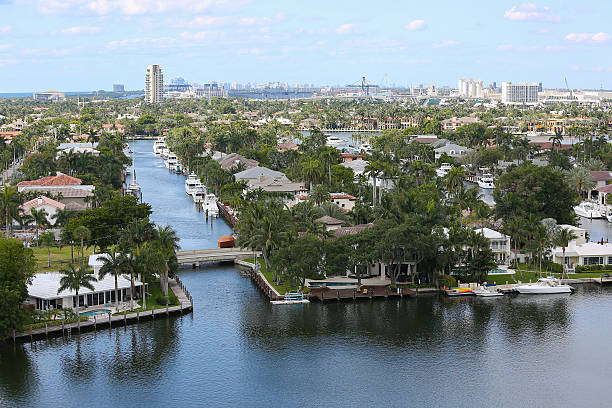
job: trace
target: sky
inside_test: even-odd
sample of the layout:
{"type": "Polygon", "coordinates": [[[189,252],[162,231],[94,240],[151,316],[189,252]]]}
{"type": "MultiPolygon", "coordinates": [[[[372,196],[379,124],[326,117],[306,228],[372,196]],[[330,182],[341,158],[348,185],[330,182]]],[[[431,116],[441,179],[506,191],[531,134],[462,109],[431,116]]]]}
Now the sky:
{"type": "Polygon", "coordinates": [[[612,0],[556,1],[529,3],[496,0],[430,1],[384,0],[369,1],[319,0],[171,0],[0,0],[0,93],[54,90],[67,91],[110,90],[113,83],[123,83],[128,90],[143,89],[145,67],[150,64],[161,64],[166,81],[179,76],[196,83],[219,82],[256,83],[279,82],[342,85],[360,82],[363,75],[371,83],[383,85],[415,86],[419,84],[456,87],[459,77],[482,79],[486,85],[494,81],[542,82],[545,87],[565,87],[565,77],[571,88],[612,88],[612,0]]]}

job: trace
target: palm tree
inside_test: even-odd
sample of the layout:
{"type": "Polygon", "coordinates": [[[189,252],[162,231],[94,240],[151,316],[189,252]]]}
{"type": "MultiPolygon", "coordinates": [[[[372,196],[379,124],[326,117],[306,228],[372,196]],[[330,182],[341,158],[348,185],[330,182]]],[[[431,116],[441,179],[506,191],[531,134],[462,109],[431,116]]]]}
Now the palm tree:
{"type": "Polygon", "coordinates": [[[566,247],[570,244],[568,242],[578,237],[574,233],[574,232],[565,228],[559,228],[553,236],[553,244],[557,246],[562,247],[563,257],[562,264],[563,262],[563,274],[567,273],[566,272],[565,253],[566,247]]]}
{"type": "Polygon", "coordinates": [[[32,217],[36,227],[36,238],[38,241],[39,232],[39,228],[44,227],[49,224],[48,223],[48,219],[47,221],[48,214],[44,208],[42,208],[38,210],[34,208],[33,207],[30,211],[32,217]]]}
{"type": "Polygon", "coordinates": [[[304,180],[307,184],[309,189],[311,189],[313,184],[319,182],[322,178],[322,168],[321,164],[318,160],[313,158],[303,163],[302,168],[302,175],[304,180]]]}
{"type": "Polygon", "coordinates": [[[563,133],[560,129],[556,128],[555,127],[554,135],[549,138],[550,143],[551,141],[551,151],[555,149],[554,148],[556,144],[561,148],[563,137],[564,139],[563,133]]]}
{"type": "Polygon", "coordinates": [[[376,206],[377,188],[377,178],[383,171],[383,164],[379,161],[374,161],[368,163],[363,172],[373,179],[373,193],[372,206],[376,206]]]}
{"type": "Polygon", "coordinates": [[[85,265],[77,267],[71,263],[67,268],[61,270],[60,272],[63,276],[60,280],[60,286],[57,291],[57,294],[65,290],[70,290],[75,292],[76,300],[76,313],[79,331],[80,331],[79,300],[79,290],[83,287],[93,291],[94,289],[93,282],[97,281],[89,267],[85,265]]]}
{"type": "Polygon", "coordinates": [[[586,191],[587,192],[595,188],[596,184],[588,170],[582,167],[576,167],[566,172],[566,180],[582,197],[586,191]]]}
{"type": "Polygon", "coordinates": [[[326,186],[322,185],[317,185],[312,188],[309,196],[309,200],[313,201],[317,207],[323,203],[329,201],[330,197],[329,191],[326,186]]]}
{"type": "Polygon", "coordinates": [[[158,226],[157,231],[157,243],[159,244],[164,260],[165,267],[162,285],[162,290],[165,296],[168,296],[168,286],[169,264],[170,260],[176,256],[176,251],[180,248],[179,244],[180,239],[177,235],[175,230],[171,226],[167,225],[166,227],[158,226]]]}
{"type": "Polygon", "coordinates": [[[84,242],[87,240],[91,239],[91,233],[89,229],[84,226],[80,226],[75,228],[72,232],[72,234],[73,238],[80,241],[81,251],[80,257],[79,261],[82,263],[83,262],[84,254],[83,247],[84,249],[84,242]]]}
{"type": "Polygon", "coordinates": [[[338,152],[335,148],[331,147],[325,147],[319,154],[320,158],[327,167],[328,171],[329,184],[331,187],[332,181],[332,165],[338,162],[338,152]]]}
{"type": "Polygon", "coordinates": [[[6,238],[10,237],[10,229],[13,218],[18,212],[18,208],[21,203],[20,195],[17,190],[17,187],[15,186],[4,185],[2,193],[0,196],[0,204],[2,208],[6,222],[6,238]]]}
{"type": "Polygon", "coordinates": [[[452,193],[456,198],[460,191],[464,189],[464,185],[463,182],[465,178],[465,172],[464,168],[460,166],[455,168],[454,164],[444,178],[446,178],[446,187],[449,193],[452,193]]]}
{"type": "Polygon", "coordinates": [[[58,209],[55,214],[54,214],[50,217],[55,220],[54,224],[52,225],[55,227],[62,227],[66,225],[68,221],[76,215],[76,212],[71,210],[65,209],[58,209]]]}
{"type": "Polygon", "coordinates": [[[155,238],[156,231],[153,224],[147,219],[137,219],[139,220],[134,220],[128,224],[126,228],[122,231],[120,239],[129,246],[136,246],[136,256],[140,255],[140,251],[145,242],[155,238]]]}
{"type": "Polygon", "coordinates": [[[50,251],[51,247],[56,245],[55,237],[54,233],[49,231],[41,235],[39,240],[39,244],[43,246],[46,246],[48,250],[48,266],[46,267],[51,268],[50,251]]]}
{"type": "Polygon", "coordinates": [[[102,264],[98,273],[98,279],[101,280],[108,275],[112,275],[114,277],[116,310],[118,311],[119,304],[118,287],[118,277],[124,274],[126,267],[125,269],[127,255],[124,253],[117,253],[113,252],[104,255],[97,258],[102,264]]]}

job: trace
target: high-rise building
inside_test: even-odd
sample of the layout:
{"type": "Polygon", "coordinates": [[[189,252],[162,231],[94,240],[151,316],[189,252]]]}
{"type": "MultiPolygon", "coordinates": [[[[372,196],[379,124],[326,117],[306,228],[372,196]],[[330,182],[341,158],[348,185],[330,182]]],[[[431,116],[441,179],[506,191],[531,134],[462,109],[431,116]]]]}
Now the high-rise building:
{"type": "Polygon", "coordinates": [[[113,84],[113,92],[117,93],[121,93],[125,92],[124,85],[122,84],[113,84]]]}
{"type": "Polygon", "coordinates": [[[163,75],[161,67],[158,65],[151,65],[147,67],[145,77],[145,102],[150,103],[158,103],[162,102],[163,98],[163,75]]]}
{"type": "Polygon", "coordinates": [[[464,78],[460,78],[458,81],[458,92],[459,96],[471,98],[476,98],[483,97],[483,89],[482,80],[478,79],[477,81],[472,78],[468,79],[464,78]]]}
{"type": "Polygon", "coordinates": [[[538,103],[538,91],[540,88],[540,84],[536,83],[524,83],[514,84],[511,82],[502,82],[502,103],[507,104],[528,104],[533,105],[538,103]]]}

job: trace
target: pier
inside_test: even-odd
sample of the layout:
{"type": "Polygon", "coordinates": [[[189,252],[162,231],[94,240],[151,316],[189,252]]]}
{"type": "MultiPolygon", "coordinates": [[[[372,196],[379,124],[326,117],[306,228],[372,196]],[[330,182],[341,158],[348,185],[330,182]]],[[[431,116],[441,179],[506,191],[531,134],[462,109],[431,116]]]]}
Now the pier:
{"type": "Polygon", "coordinates": [[[387,299],[391,297],[394,298],[402,298],[405,296],[416,296],[418,293],[418,289],[416,290],[405,288],[390,288],[386,285],[365,285],[358,288],[352,288],[334,289],[327,287],[311,288],[310,291],[309,299],[316,299],[322,302],[327,301],[334,300],[338,301],[343,300],[348,300],[367,299],[372,300],[375,298],[382,298],[387,299]]]}

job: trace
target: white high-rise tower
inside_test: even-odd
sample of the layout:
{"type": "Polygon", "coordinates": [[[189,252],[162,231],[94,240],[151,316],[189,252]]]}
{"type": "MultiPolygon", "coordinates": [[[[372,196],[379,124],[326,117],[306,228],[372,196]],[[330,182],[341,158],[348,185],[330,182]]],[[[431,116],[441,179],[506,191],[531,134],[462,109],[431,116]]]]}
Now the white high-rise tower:
{"type": "Polygon", "coordinates": [[[145,102],[150,103],[158,103],[162,102],[163,98],[163,75],[161,67],[158,65],[151,65],[147,67],[145,77],[145,102]]]}

